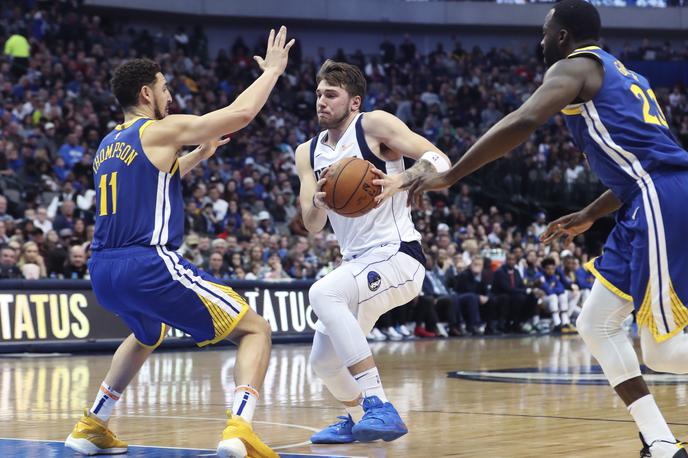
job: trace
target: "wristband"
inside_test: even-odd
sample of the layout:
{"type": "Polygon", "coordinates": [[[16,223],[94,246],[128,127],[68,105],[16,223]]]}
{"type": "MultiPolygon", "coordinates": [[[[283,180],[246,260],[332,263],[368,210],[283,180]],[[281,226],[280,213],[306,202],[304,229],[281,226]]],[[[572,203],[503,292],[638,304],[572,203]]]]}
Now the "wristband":
{"type": "Polygon", "coordinates": [[[449,171],[451,164],[443,156],[438,153],[434,151],[427,151],[421,156],[420,160],[425,160],[431,163],[439,173],[449,171]]]}

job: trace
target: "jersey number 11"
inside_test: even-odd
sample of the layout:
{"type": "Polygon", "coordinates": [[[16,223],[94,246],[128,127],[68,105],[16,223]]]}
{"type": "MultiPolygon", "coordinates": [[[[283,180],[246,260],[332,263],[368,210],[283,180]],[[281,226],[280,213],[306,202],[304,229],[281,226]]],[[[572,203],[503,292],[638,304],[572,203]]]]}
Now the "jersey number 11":
{"type": "MultiPolygon", "coordinates": [[[[100,179],[99,187],[100,195],[100,206],[99,216],[107,216],[108,214],[107,198],[108,192],[108,179],[107,181],[108,174],[103,174],[100,179]]],[[[112,212],[109,214],[115,214],[117,210],[117,172],[113,172],[110,176],[109,184],[112,195],[112,212]]]]}

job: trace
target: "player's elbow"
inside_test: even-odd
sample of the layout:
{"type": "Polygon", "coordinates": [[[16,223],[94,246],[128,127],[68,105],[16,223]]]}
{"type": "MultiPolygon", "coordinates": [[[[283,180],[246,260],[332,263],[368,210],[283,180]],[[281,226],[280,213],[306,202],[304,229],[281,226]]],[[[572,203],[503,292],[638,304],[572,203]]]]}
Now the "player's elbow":
{"type": "Polygon", "coordinates": [[[323,224],[318,221],[308,221],[304,220],[304,225],[309,234],[313,234],[314,235],[322,231],[325,225],[326,224],[323,224]]]}

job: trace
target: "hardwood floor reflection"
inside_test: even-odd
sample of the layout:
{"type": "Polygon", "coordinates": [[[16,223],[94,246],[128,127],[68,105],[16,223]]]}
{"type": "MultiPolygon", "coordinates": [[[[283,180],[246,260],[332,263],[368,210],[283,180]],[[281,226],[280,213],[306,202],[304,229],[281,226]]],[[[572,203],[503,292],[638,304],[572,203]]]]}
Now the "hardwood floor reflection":
{"type": "MultiPolygon", "coordinates": [[[[256,428],[266,441],[284,453],[330,454],[381,457],[500,456],[519,457],[564,456],[568,457],[637,456],[640,446],[634,426],[622,402],[616,398],[578,337],[557,337],[485,339],[481,338],[383,343],[373,346],[388,397],[402,414],[411,432],[393,443],[316,446],[305,443],[313,431],[333,422],[342,411],[308,366],[309,345],[276,345],[256,415],[256,428]]],[[[225,410],[231,402],[233,383],[232,374],[235,352],[226,346],[220,350],[159,352],[151,357],[118,404],[111,425],[118,435],[132,444],[214,449],[223,426],[225,410]]],[[[111,355],[77,355],[47,357],[0,357],[0,437],[55,440],[64,439],[83,410],[91,401],[108,367],[111,355]]],[[[685,411],[688,400],[687,377],[654,375],[651,388],[675,433],[685,439],[688,433],[685,411]]]]}

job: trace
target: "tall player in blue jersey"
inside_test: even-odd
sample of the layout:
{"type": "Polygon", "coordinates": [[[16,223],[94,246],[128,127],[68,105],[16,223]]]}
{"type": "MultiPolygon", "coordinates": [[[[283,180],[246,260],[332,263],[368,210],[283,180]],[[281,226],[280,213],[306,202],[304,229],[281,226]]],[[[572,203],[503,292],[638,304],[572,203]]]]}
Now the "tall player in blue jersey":
{"type": "Polygon", "coordinates": [[[661,372],[688,373],[688,336],[681,332],[688,322],[688,265],[685,254],[685,232],[688,222],[685,204],[688,199],[688,154],[674,140],[653,91],[644,77],[624,67],[622,63],[596,45],[600,32],[600,17],[595,8],[584,0],[563,0],[552,8],[545,19],[542,43],[547,71],[543,83],[519,109],[506,116],[481,137],[447,173],[425,175],[406,185],[417,198],[422,191],[446,188],[482,166],[502,156],[527,140],[534,130],[562,111],[575,143],[586,155],[592,169],[609,190],[582,211],[553,222],[542,239],[547,243],[563,236],[570,238],[588,229],[597,218],[618,210],[617,223],[606,244],[604,254],[587,266],[597,279],[577,323],[580,334],[602,367],[611,384],[627,406],[640,431],[643,442],[642,457],[688,457],[683,444],[676,441],[642,378],[637,357],[631,344],[621,330],[621,323],[635,307],[641,328],[641,344],[646,364],[661,372]]]}
{"type": "Polygon", "coordinates": [[[159,66],[154,61],[138,59],[124,63],[115,70],[111,83],[113,92],[124,112],[124,122],[103,138],[93,161],[96,190],[97,216],[89,270],[94,290],[100,304],[120,317],[133,332],[118,348],[93,405],[79,421],[66,441],[66,446],[85,454],[126,453],[127,445],[106,428],[116,402],[151,353],[162,341],[169,326],[187,332],[201,347],[227,338],[238,344],[235,371],[236,390],[233,405],[217,451],[221,457],[278,457],[253,432],[251,424],[259,389],[263,382],[270,354],[271,332],[268,323],[250,308],[242,297],[213,277],[182,258],[174,251],[182,244],[184,211],[180,178],[202,161],[213,155],[217,146],[228,142],[219,138],[244,128],[260,111],[287,64],[288,52],[294,41],[286,42],[286,27],[276,34],[271,30],[265,58],[255,57],[263,73],[230,105],[202,116],[167,115],[171,97],[159,66]],[[202,145],[190,153],[178,158],[177,153],[184,145],[202,145]]]}

